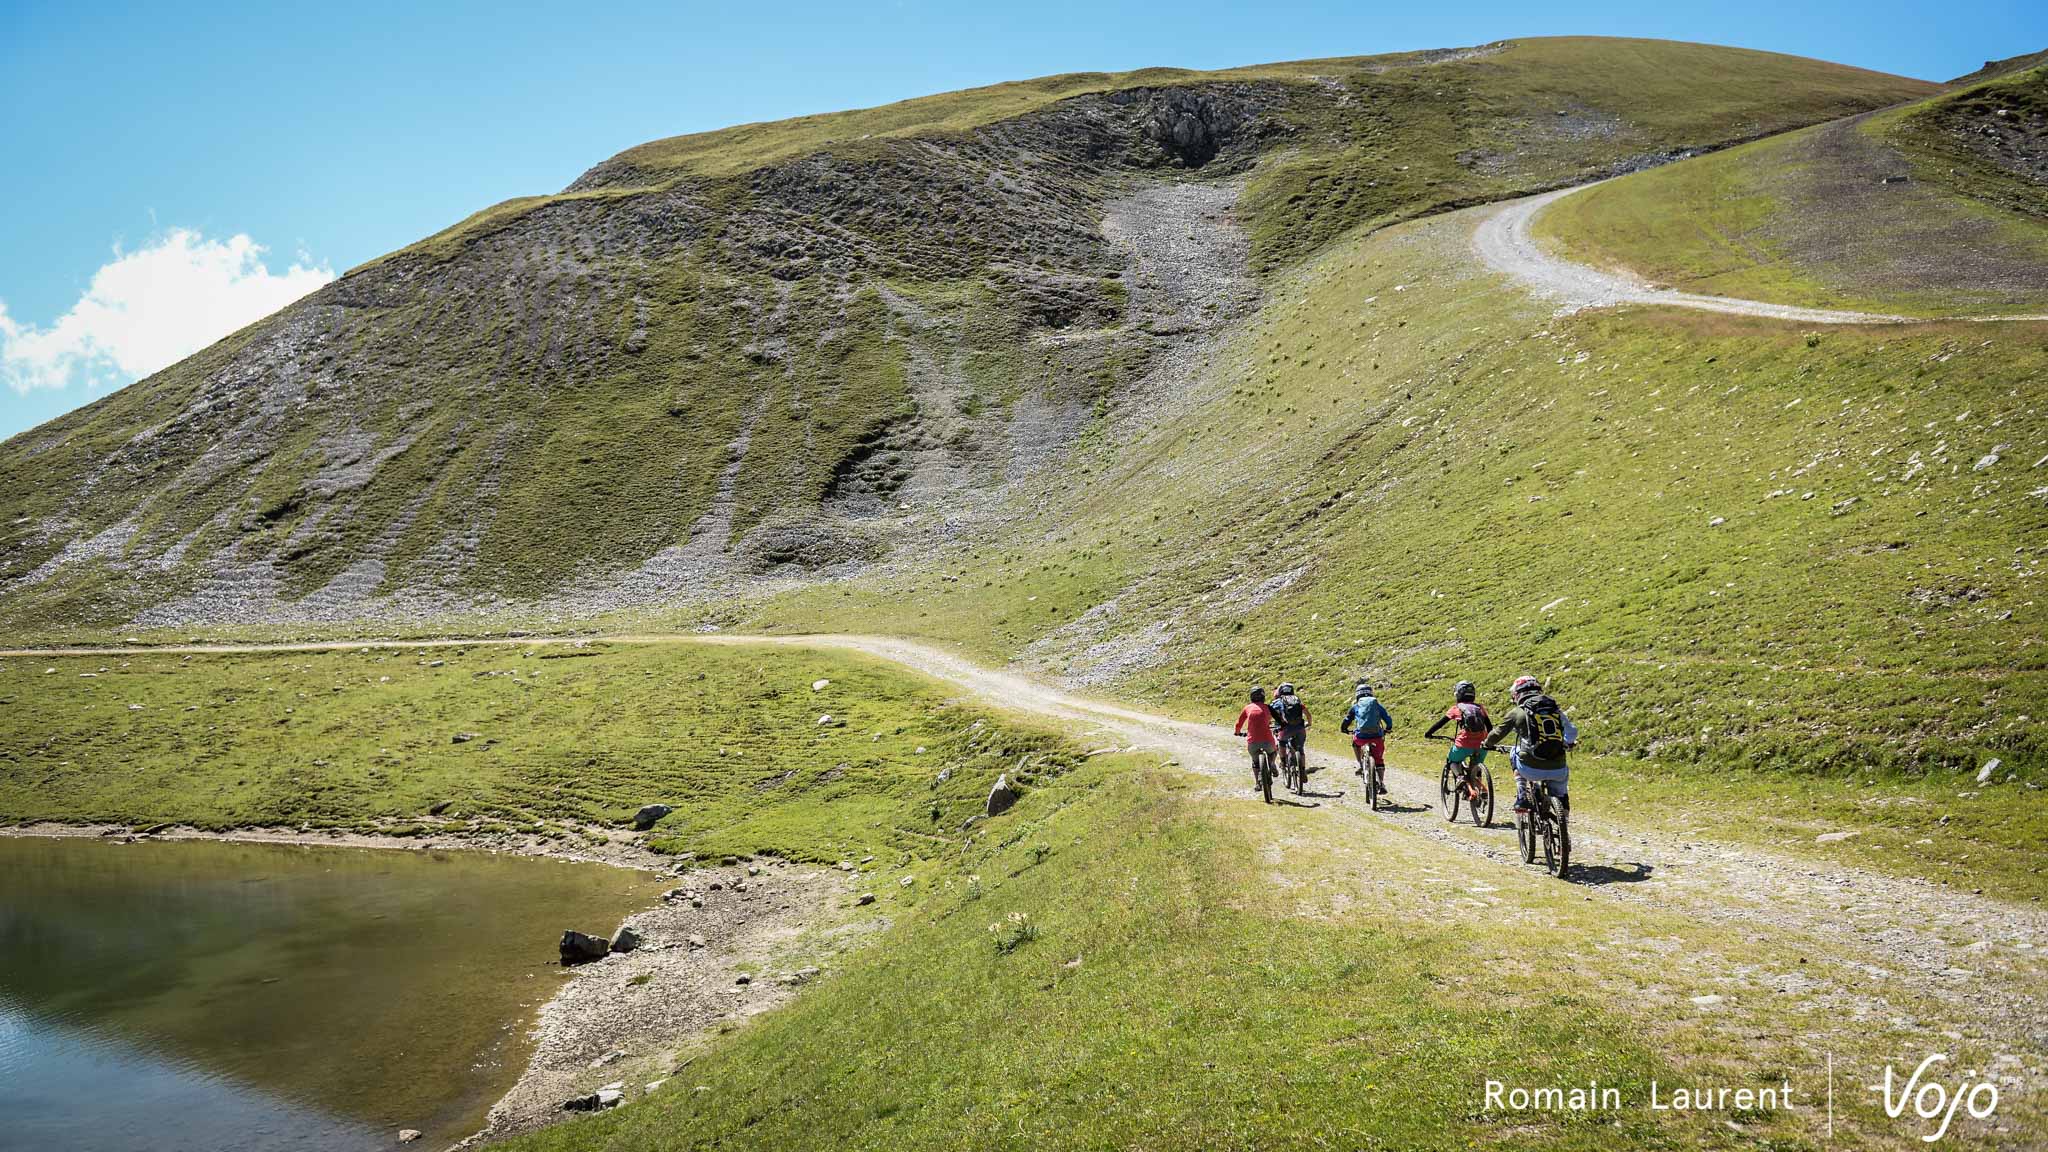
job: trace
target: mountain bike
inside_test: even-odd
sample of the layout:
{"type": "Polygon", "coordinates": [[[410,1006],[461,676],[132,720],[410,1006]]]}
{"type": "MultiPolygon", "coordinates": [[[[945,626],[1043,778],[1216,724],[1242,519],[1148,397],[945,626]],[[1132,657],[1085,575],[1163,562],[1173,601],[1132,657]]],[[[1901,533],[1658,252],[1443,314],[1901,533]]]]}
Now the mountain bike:
{"type": "Polygon", "coordinates": [[[1560,878],[1565,877],[1569,865],[1570,843],[1567,806],[1552,792],[1549,781],[1527,780],[1530,812],[1515,815],[1518,842],[1523,863],[1532,863],[1540,846],[1546,871],[1560,878]]]}
{"type": "MultiPolygon", "coordinates": [[[[1494,808],[1494,788],[1490,769],[1469,759],[1461,764],[1452,764],[1447,756],[1440,778],[1440,807],[1447,822],[1455,822],[1461,802],[1465,804],[1475,827],[1490,827],[1494,808]]],[[[1449,743],[1453,738],[1446,736],[1432,738],[1449,743]]]]}
{"type": "Polygon", "coordinates": [[[1265,802],[1271,805],[1274,770],[1274,751],[1266,748],[1252,748],[1251,753],[1255,790],[1261,791],[1265,802]]]}
{"type": "Polygon", "coordinates": [[[1307,785],[1307,768],[1304,749],[1282,737],[1280,754],[1286,787],[1298,796],[1306,792],[1307,785]]]}
{"type": "Polygon", "coordinates": [[[1369,749],[1357,750],[1359,755],[1360,767],[1357,773],[1364,779],[1366,796],[1369,810],[1376,811],[1380,808],[1380,800],[1386,793],[1386,786],[1384,778],[1385,769],[1383,765],[1376,765],[1369,749]]]}

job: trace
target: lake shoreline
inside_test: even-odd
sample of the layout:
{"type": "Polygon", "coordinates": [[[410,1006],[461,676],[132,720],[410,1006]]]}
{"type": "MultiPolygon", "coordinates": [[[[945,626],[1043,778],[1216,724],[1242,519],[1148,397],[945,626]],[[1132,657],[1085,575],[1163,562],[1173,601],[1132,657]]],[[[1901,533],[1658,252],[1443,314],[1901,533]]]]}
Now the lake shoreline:
{"type": "Polygon", "coordinates": [[[619,1081],[626,1101],[643,1096],[688,1064],[681,1051],[713,1028],[722,1031],[787,1001],[818,968],[798,958],[853,942],[860,924],[826,925],[850,906],[854,873],[769,859],[705,866],[647,849],[636,834],[604,829],[605,841],[567,845],[535,835],[442,833],[410,836],[256,826],[215,831],[175,825],[138,832],[130,825],[37,822],[0,827],[0,837],[102,840],[117,843],[194,841],[428,852],[485,852],[616,867],[675,878],[676,887],[653,905],[628,914],[621,925],[575,925],[580,930],[615,934],[630,925],[643,939],[635,950],[562,970],[562,985],[523,1021],[531,1047],[521,1073],[492,1105],[480,1129],[449,1147],[466,1150],[575,1115],[561,1108],[564,1101],[619,1081]]]}

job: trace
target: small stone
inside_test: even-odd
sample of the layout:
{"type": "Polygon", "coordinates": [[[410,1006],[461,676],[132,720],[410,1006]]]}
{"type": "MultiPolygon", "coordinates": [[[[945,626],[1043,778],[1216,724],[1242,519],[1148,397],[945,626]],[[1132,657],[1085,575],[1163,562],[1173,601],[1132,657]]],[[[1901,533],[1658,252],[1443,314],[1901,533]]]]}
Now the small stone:
{"type": "Polygon", "coordinates": [[[747,869],[747,875],[751,877],[755,877],[759,876],[761,870],[758,865],[749,865],[747,869]]]}
{"type": "Polygon", "coordinates": [[[753,979],[749,974],[741,973],[736,977],[735,984],[739,986],[749,985],[753,979]]]}
{"type": "Polygon", "coordinates": [[[451,743],[458,744],[462,744],[476,740],[480,734],[469,732],[458,732],[452,736],[451,743]]]}
{"type": "Polygon", "coordinates": [[[898,882],[901,887],[909,888],[915,883],[915,876],[905,876],[898,882]]]}
{"type": "Polygon", "coordinates": [[[418,1140],[422,1138],[423,1134],[420,1130],[412,1129],[401,1129],[398,1134],[397,1138],[399,1143],[410,1143],[418,1140]]]}
{"type": "Polygon", "coordinates": [[[1716,516],[1711,519],[1709,523],[1709,527],[1716,527],[1724,525],[1726,521],[1725,517],[1716,516]]]}
{"type": "Polygon", "coordinates": [[[999,776],[988,796],[986,803],[986,814],[991,817],[997,816],[1010,809],[1017,802],[1018,794],[1009,784],[1006,773],[999,776]]]}
{"type": "Polygon", "coordinates": [[[644,1086],[644,1092],[651,1093],[659,1089],[666,1082],[666,1078],[648,1082],[644,1086]]]}
{"type": "Polygon", "coordinates": [[[1690,1002],[1701,1007],[1711,1007],[1723,1003],[1723,997],[1716,994],[1705,994],[1692,997],[1690,1002]]]}
{"type": "Polygon", "coordinates": [[[644,939],[638,931],[628,926],[621,928],[611,942],[611,952],[616,953],[626,953],[634,951],[644,943],[644,939]]]}
{"type": "Polygon", "coordinates": [[[1976,777],[1976,782],[1981,785],[1990,782],[1995,772],[2001,765],[2002,761],[1998,758],[1992,758],[1981,767],[1976,777]]]}
{"type": "Polygon", "coordinates": [[[590,1067],[594,1069],[603,1067],[613,1063],[625,1057],[626,1053],[623,1049],[615,1049],[608,1052],[591,1062],[590,1067]]]}
{"type": "Polygon", "coordinates": [[[874,894],[870,893],[862,893],[857,897],[855,902],[856,906],[864,906],[872,904],[875,900],[874,894]]]}
{"type": "Polygon", "coordinates": [[[819,716],[816,722],[817,726],[828,726],[834,723],[834,717],[830,714],[824,714],[819,716]]]}
{"type": "Polygon", "coordinates": [[[694,949],[701,949],[707,947],[706,939],[702,935],[696,934],[691,934],[686,937],[687,945],[694,949]]]}
{"type": "Polygon", "coordinates": [[[811,690],[814,692],[821,692],[831,684],[830,679],[819,679],[811,683],[811,690]]]}
{"type": "Polygon", "coordinates": [[[646,831],[675,810],[671,806],[659,803],[653,803],[641,807],[632,818],[632,826],[637,831],[646,831]]]}
{"type": "Polygon", "coordinates": [[[1826,833],[1815,836],[1815,843],[1832,843],[1844,841],[1860,835],[1860,830],[1851,830],[1826,833]]]}

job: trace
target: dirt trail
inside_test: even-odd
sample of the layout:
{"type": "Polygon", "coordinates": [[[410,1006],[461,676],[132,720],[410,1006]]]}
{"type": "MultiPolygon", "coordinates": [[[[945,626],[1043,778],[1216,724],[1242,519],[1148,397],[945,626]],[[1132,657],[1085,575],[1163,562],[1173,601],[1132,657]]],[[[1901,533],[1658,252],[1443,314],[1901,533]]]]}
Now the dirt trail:
{"type": "MultiPolygon", "coordinates": [[[[1801,975],[1803,996],[1874,1024],[1927,1012],[1939,1017],[1919,1021],[1929,1032],[1970,1032],[2034,1063],[2048,1053],[2048,910],[2006,903],[1931,883],[1663,830],[1614,827],[1607,813],[1594,810],[1574,828],[1574,883],[1588,900],[1613,900],[1623,910],[1670,914],[1732,928],[1746,938],[1765,940],[1835,961],[1830,970],[1855,972],[1853,982],[1801,975]]],[[[623,643],[767,644],[852,650],[897,663],[962,689],[981,702],[1057,723],[1079,739],[1156,752],[1215,780],[1218,795],[1251,792],[1241,744],[1226,729],[1167,718],[1066,691],[1013,671],[989,668],[932,645],[888,637],[845,635],[767,637],[709,634],[502,638],[382,642],[393,647],[623,643]]],[[[1371,812],[1349,791],[1351,764],[1316,752],[1312,797],[1290,801],[1302,810],[1302,834],[1350,841],[1391,827],[1459,855],[1443,859],[1448,872],[1476,879],[1535,871],[1519,862],[1507,809],[1505,769],[1497,825],[1489,829],[1447,824],[1436,810],[1436,775],[1389,769],[1392,809],[1371,812]]],[[[216,653],[355,648],[378,644],[340,641],[306,645],[201,645],[167,648],[69,649],[73,654],[216,653]]],[[[53,655],[55,650],[16,650],[0,656],[53,655]]]]}
{"type": "Polygon", "coordinates": [[[1964,316],[1925,318],[1853,311],[1808,308],[1654,288],[1631,276],[1569,261],[1544,249],[1531,234],[1531,223],[1538,213],[1558,199],[1605,182],[1599,181],[1512,201],[1490,210],[1473,233],[1473,248],[1486,267],[1514,278],[1540,297],[1558,302],[1558,314],[1625,304],[1659,305],[1815,324],[1896,324],[1956,320],[1987,323],[2005,320],[2043,320],[2048,316],[1964,316]]]}

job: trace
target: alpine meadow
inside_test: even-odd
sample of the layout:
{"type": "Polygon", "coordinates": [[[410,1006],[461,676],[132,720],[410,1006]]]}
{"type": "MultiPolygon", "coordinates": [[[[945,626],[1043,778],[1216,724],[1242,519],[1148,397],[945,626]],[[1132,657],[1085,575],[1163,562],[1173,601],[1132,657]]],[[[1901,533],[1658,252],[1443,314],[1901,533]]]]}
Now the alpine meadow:
{"type": "Polygon", "coordinates": [[[0,443],[0,850],[0,1072],[0,1148],[497,1146],[512,1149],[1887,1149],[2048,1147],[2048,243],[2048,60],[2036,52],[1940,84],[1772,52],[1655,40],[1566,37],[1229,68],[1065,74],[643,143],[596,164],[559,193],[506,200],[363,266],[195,355],[0,443]],[[210,1007],[250,996],[302,1002],[271,1025],[210,1007]],[[89,1139],[77,1094],[138,1104],[89,1139]],[[471,910],[397,898],[474,884],[471,910]],[[177,1070],[121,1081],[109,1060],[177,1070]]]}

